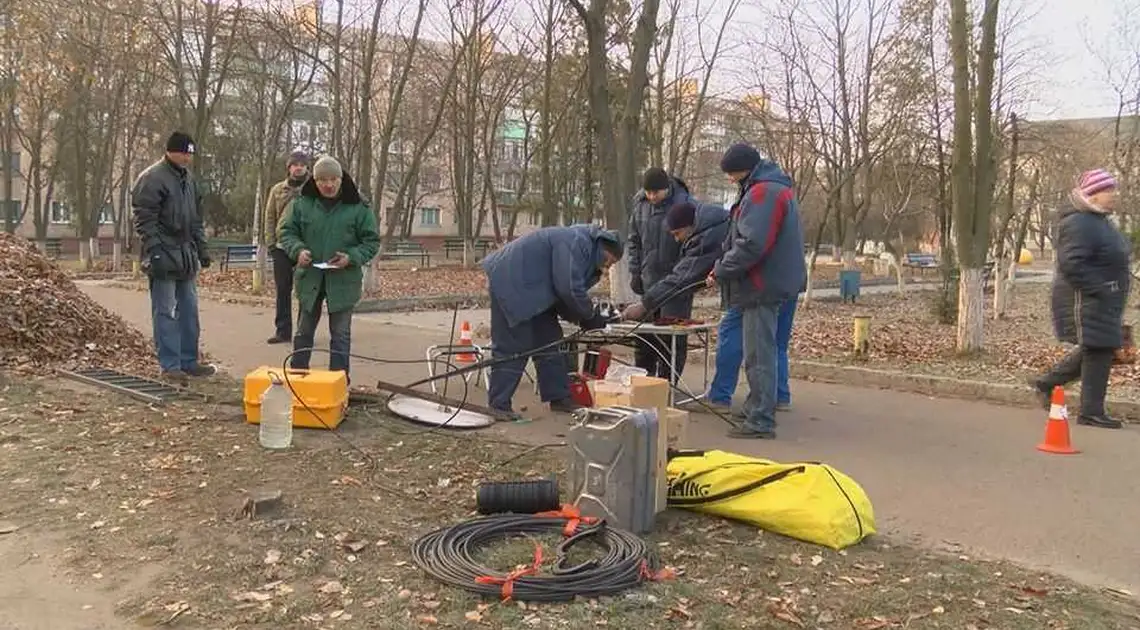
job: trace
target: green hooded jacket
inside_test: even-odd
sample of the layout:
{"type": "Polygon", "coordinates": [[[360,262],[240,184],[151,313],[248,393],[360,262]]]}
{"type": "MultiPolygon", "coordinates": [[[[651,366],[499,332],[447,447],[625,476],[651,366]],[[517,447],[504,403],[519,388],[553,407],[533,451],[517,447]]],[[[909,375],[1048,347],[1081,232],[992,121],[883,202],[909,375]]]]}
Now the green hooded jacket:
{"type": "Polygon", "coordinates": [[[349,266],[343,269],[318,269],[312,266],[295,268],[296,295],[303,310],[312,311],[317,303],[317,298],[324,283],[328,311],[332,313],[352,309],[359,301],[362,294],[363,269],[378,252],[380,241],[376,219],[368,205],[363,200],[355,184],[348,175],[344,173],[337,204],[330,208],[326,207],[314,180],[307,181],[293,201],[280,228],[279,246],[295,261],[303,250],[310,251],[313,263],[327,262],[338,252],[345,252],[349,258],[349,266]]]}

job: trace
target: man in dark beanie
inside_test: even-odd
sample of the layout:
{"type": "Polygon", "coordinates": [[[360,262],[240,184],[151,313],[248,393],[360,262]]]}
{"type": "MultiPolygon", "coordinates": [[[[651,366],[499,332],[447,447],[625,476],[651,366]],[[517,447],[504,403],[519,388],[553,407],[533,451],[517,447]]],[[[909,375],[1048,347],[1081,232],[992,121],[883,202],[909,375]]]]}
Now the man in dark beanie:
{"type": "Polygon", "coordinates": [[[286,211],[309,178],[309,155],[303,151],[297,150],[290,154],[286,162],[287,178],[275,184],[269,189],[261,223],[261,242],[266,247],[272,262],[276,294],[275,325],[275,334],[267,340],[269,344],[289,343],[292,338],[292,296],[294,265],[288,254],[278,246],[278,232],[280,224],[287,219],[286,211]]]}
{"type": "Polygon", "coordinates": [[[693,294],[703,286],[703,282],[723,252],[723,246],[729,223],[728,213],[722,206],[714,204],[697,204],[691,200],[673,205],[665,215],[664,229],[681,248],[679,259],[670,271],[643,294],[640,302],[628,306],[623,312],[623,319],[640,320],[647,314],[655,312],[669,299],[686,301],[691,305],[693,294]]]}
{"type": "Polygon", "coordinates": [[[512,399],[529,359],[534,362],[541,400],[550,404],[551,411],[570,412],[579,408],[571,399],[568,362],[555,346],[563,335],[559,316],[588,330],[605,327],[605,323],[588,294],[604,272],[622,257],[623,249],[620,234],[591,224],[542,228],[512,241],[484,258],[481,264],[487,276],[490,299],[492,352],[496,362],[491,367],[488,388],[489,406],[507,415],[518,417],[512,409],[512,399]]]}
{"type": "MultiPolygon", "coordinates": [[[[681,246],[670,233],[665,224],[665,215],[671,207],[689,202],[691,198],[687,185],[682,180],[671,176],[659,167],[652,167],[643,172],[642,189],[634,196],[629,228],[628,249],[628,263],[631,276],[631,288],[636,295],[643,296],[672,272],[681,257],[681,246]]],[[[670,342],[657,335],[639,335],[635,351],[635,365],[647,370],[648,375],[669,379],[673,383],[683,371],[687,352],[687,341],[683,338],[677,339],[676,375],[670,374],[670,342]]],[[[668,296],[645,314],[647,320],[663,317],[690,318],[692,311],[692,293],[672,297],[668,296]]]]}
{"type": "Polygon", "coordinates": [[[788,300],[795,300],[807,280],[803,251],[803,238],[795,192],[790,178],[774,162],[764,159],[754,147],[742,143],[731,146],[721,160],[721,170],[741,188],[731,211],[731,223],[725,243],[725,253],[708,277],[709,286],[720,285],[724,307],[740,309],[745,370],[750,390],[742,410],[744,422],[729,435],[742,438],[774,438],[777,383],[777,321],[781,306],[788,300]]]}
{"type": "Polygon", "coordinates": [[[176,131],[167,138],[164,157],[144,170],[136,180],[131,195],[135,228],[141,247],[141,261],[149,279],[154,343],[164,381],[185,385],[189,377],[208,376],[217,372],[215,366],[199,364],[199,340],[200,330],[196,280],[199,271],[210,265],[202,217],[201,196],[189,169],[197,150],[194,140],[185,133],[176,131]]]}

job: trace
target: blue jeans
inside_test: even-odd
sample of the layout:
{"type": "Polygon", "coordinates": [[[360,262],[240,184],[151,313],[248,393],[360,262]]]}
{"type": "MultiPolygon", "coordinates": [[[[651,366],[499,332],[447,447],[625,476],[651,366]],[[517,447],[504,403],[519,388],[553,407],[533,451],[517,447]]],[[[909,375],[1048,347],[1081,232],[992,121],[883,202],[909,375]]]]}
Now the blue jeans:
{"type": "Polygon", "coordinates": [[[741,313],[740,309],[729,307],[724,313],[718,325],[714,376],[709,389],[708,398],[711,403],[729,405],[735,392],[739,377],[739,373],[743,357],[741,322],[741,313]]]}
{"type": "Polygon", "coordinates": [[[745,426],[755,431],[772,431],[775,426],[775,416],[777,380],[776,331],[780,304],[761,304],[740,309],[741,314],[745,375],[750,388],[742,410],[745,426]]]}
{"type": "MultiPolygon", "coordinates": [[[[545,402],[555,402],[570,398],[569,364],[566,357],[557,346],[551,346],[539,354],[493,364],[490,369],[488,389],[489,406],[495,410],[512,411],[512,399],[523,374],[528,360],[534,361],[541,400],[545,402]]],[[[492,294],[490,303],[492,355],[495,360],[532,351],[557,341],[563,336],[562,329],[555,311],[551,310],[540,314],[511,328],[497,298],[492,294]]]]}
{"type": "Polygon", "coordinates": [[[200,329],[198,300],[195,277],[185,280],[149,279],[149,288],[152,310],[152,332],[160,366],[163,372],[194,369],[198,364],[198,349],[200,329]]]}
{"type": "MultiPolygon", "coordinates": [[[[321,318],[323,304],[325,300],[325,294],[323,286],[316,299],[312,310],[300,309],[293,344],[294,353],[289,364],[293,369],[304,370],[310,368],[311,351],[305,350],[314,346],[315,332],[321,318]]],[[[351,345],[351,328],[353,309],[349,309],[329,314],[329,331],[330,335],[329,354],[329,370],[349,372],[351,345]]]]}
{"type": "Polygon", "coordinates": [[[788,353],[797,305],[797,298],[792,298],[784,302],[779,308],[776,331],[777,365],[777,404],[791,404],[791,395],[789,383],[789,366],[788,353]]]}
{"type": "MultiPolygon", "coordinates": [[[[734,395],[743,358],[741,322],[741,313],[739,309],[730,307],[725,311],[719,324],[714,377],[709,388],[709,401],[718,404],[729,405],[734,395]]],[[[791,404],[791,397],[789,382],[788,351],[797,303],[797,299],[789,299],[781,305],[778,315],[776,331],[777,367],[777,404],[791,404]]]]}

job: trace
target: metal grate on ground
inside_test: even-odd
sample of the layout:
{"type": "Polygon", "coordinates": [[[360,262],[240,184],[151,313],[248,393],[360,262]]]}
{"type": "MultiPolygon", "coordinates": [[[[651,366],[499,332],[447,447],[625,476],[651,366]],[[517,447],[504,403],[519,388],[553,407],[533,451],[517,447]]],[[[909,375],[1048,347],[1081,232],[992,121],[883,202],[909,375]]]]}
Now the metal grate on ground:
{"type": "Polygon", "coordinates": [[[60,375],[75,381],[113,391],[152,404],[162,405],[171,400],[193,398],[191,399],[207,400],[208,396],[186,388],[178,387],[155,380],[124,373],[104,368],[88,368],[73,371],[59,370],[60,375]]]}

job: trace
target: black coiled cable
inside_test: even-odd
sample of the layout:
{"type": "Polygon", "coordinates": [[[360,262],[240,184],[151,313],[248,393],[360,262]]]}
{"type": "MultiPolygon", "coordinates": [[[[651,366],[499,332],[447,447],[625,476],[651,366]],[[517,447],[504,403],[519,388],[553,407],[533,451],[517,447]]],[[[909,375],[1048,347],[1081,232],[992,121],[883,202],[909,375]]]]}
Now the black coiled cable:
{"type": "Polygon", "coordinates": [[[482,517],[430,532],[417,540],[412,547],[413,560],[422,570],[443,583],[488,597],[533,602],[569,601],[579,596],[588,598],[611,595],[636,587],[645,581],[668,577],[658,570],[659,560],[644,541],[632,533],[608,527],[603,520],[578,528],[585,520],[575,514],[563,512],[556,515],[527,515],[505,514],[482,517]],[[548,573],[540,573],[544,560],[541,546],[536,546],[534,564],[507,574],[482,566],[474,558],[474,554],[494,543],[511,537],[551,533],[569,535],[558,545],[556,556],[548,573]],[[568,555],[572,546],[586,541],[602,549],[601,555],[574,566],[568,566],[568,555]]]}

